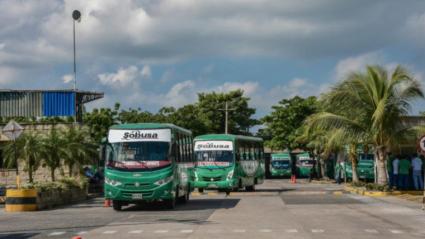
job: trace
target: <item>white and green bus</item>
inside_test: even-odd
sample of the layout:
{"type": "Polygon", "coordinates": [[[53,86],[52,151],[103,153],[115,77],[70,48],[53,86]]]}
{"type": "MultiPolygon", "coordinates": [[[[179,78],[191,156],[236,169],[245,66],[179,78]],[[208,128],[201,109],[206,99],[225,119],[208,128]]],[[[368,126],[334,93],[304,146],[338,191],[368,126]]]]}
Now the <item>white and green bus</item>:
{"type": "Polygon", "coordinates": [[[105,198],[112,200],[114,210],[121,210],[122,206],[144,202],[161,201],[165,202],[168,208],[174,208],[177,199],[183,202],[187,201],[192,190],[190,183],[190,178],[192,173],[194,154],[193,155],[192,134],[190,131],[171,124],[147,123],[140,123],[136,124],[127,124],[115,125],[110,128],[108,136],[108,141],[105,145],[105,181],[104,190],[105,198]]]}
{"type": "Polygon", "coordinates": [[[194,140],[194,149],[196,160],[193,181],[193,186],[201,192],[205,189],[216,189],[226,191],[227,195],[233,190],[244,188],[248,191],[255,191],[255,185],[263,182],[265,175],[264,157],[263,148],[263,140],[260,138],[236,135],[224,134],[210,134],[196,137],[194,140]]]}

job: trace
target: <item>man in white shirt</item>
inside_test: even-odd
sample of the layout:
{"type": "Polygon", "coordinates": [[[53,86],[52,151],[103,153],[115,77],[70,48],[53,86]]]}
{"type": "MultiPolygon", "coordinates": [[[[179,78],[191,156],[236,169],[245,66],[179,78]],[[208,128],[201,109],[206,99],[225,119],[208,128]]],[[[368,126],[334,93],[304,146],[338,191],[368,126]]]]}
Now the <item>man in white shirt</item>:
{"type": "Polygon", "coordinates": [[[392,163],[393,169],[393,178],[394,184],[397,189],[399,189],[399,179],[398,175],[399,165],[399,160],[400,156],[398,154],[393,161],[392,163]]]}
{"type": "Polygon", "coordinates": [[[422,167],[423,163],[416,153],[414,154],[413,155],[412,163],[413,175],[412,173],[415,190],[422,190],[424,185],[423,186],[422,171],[422,167]]]}

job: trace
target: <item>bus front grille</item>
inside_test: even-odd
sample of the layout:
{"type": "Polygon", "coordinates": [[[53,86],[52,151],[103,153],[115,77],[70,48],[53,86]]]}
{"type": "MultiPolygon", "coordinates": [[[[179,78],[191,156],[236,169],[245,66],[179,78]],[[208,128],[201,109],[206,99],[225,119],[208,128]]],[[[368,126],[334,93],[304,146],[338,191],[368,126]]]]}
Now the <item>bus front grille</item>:
{"type": "Polygon", "coordinates": [[[222,177],[220,176],[218,177],[202,177],[203,181],[211,181],[212,182],[217,181],[221,181],[222,179],[222,177]]]}
{"type": "Polygon", "coordinates": [[[133,194],[137,194],[142,193],[143,198],[144,197],[148,197],[152,196],[154,192],[152,191],[135,192],[131,191],[122,191],[121,194],[124,197],[130,199],[132,198],[133,194]]]}

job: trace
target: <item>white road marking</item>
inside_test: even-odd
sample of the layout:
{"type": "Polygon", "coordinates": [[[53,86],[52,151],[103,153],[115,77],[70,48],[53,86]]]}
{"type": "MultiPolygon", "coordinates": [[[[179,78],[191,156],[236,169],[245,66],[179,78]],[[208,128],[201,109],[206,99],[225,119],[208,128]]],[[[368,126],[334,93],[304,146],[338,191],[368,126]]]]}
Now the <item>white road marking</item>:
{"type": "Polygon", "coordinates": [[[194,231],[190,229],[186,230],[182,230],[179,232],[184,233],[191,233],[194,231]]]}
{"type": "Polygon", "coordinates": [[[114,234],[118,231],[104,231],[103,234],[114,234]]]}
{"type": "Polygon", "coordinates": [[[234,229],[233,232],[238,233],[243,233],[247,231],[244,229],[234,229]]]}
{"type": "Polygon", "coordinates": [[[370,233],[374,233],[375,234],[380,233],[375,229],[365,229],[365,232],[370,233]]]}
{"type": "Polygon", "coordinates": [[[75,234],[79,235],[83,235],[89,233],[86,231],[81,231],[75,234]]]}
{"type": "Polygon", "coordinates": [[[59,232],[53,232],[48,235],[49,236],[57,236],[65,234],[66,232],[61,231],[59,232]]]}
{"type": "Polygon", "coordinates": [[[134,231],[130,231],[127,233],[134,234],[139,234],[143,232],[143,230],[132,230],[134,231]]]}
{"type": "Polygon", "coordinates": [[[154,231],[154,233],[166,233],[169,231],[167,230],[158,230],[154,231]]]}
{"type": "Polygon", "coordinates": [[[322,229],[312,229],[312,231],[311,229],[312,233],[322,233],[325,231],[322,229]]]}
{"type": "Polygon", "coordinates": [[[261,231],[259,232],[268,233],[273,231],[270,229],[262,229],[258,231],[261,231]]]}
{"type": "Polygon", "coordinates": [[[206,231],[208,232],[206,233],[218,233],[222,231],[223,230],[217,229],[211,229],[206,231]]]}
{"type": "Polygon", "coordinates": [[[287,229],[286,232],[289,233],[296,233],[299,231],[296,229],[287,229]]]}
{"type": "Polygon", "coordinates": [[[396,234],[401,234],[404,232],[400,230],[390,230],[391,233],[396,234]]]}

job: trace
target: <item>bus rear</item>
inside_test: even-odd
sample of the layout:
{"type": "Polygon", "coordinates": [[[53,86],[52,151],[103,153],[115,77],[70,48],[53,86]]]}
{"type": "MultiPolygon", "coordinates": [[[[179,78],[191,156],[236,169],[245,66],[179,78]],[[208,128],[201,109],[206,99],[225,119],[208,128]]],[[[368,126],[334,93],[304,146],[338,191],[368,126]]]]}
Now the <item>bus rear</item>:
{"type": "Polygon", "coordinates": [[[147,202],[159,200],[168,202],[172,208],[175,198],[175,184],[177,180],[171,155],[171,144],[172,134],[171,129],[127,129],[113,128],[109,131],[106,153],[105,184],[104,188],[105,198],[113,200],[113,206],[115,210],[121,210],[122,206],[132,203],[147,202]]]}
{"type": "Polygon", "coordinates": [[[194,175],[193,186],[201,192],[205,189],[214,189],[223,190],[229,193],[237,184],[233,176],[235,163],[234,146],[233,141],[217,140],[197,140],[195,137],[194,148],[196,165],[194,175]]]}

